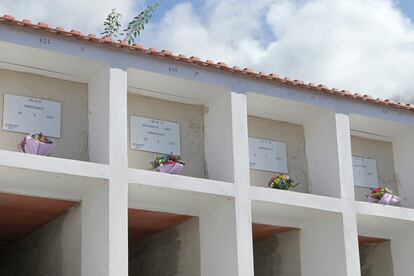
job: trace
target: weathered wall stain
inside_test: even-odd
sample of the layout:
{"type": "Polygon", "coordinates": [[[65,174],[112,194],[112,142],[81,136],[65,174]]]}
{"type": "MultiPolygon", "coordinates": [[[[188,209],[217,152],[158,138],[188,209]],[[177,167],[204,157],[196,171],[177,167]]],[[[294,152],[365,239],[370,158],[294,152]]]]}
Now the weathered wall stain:
{"type": "Polygon", "coordinates": [[[200,255],[199,240],[198,219],[194,218],[179,225],[150,237],[142,240],[130,245],[129,256],[129,276],[200,276],[200,255]]]}
{"type": "Polygon", "coordinates": [[[80,254],[81,242],[80,215],[80,208],[76,207],[44,226],[25,238],[17,242],[9,248],[0,253],[0,275],[5,276],[80,276],[81,264],[80,254]]]}
{"type": "MultiPolygon", "coordinates": [[[[352,155],[355,156],[369,158],[377,160],[377,167],[379,182],[373,184],[377,184],[383,187],[387,187],[392,189],[394,193],[398,193],[396,182],[396,177],[394,167],[393,152],[392,143],[372,140],[359,137],[351,136],[352,150],[352,155]]],[[[363,201],[367,201],[366,195],[368,195],[369,191],[367,188],[355,187],[355,196],[356,200],[363,201]]]]}
{"type": "MultiPolygon", "coordinates": [[[[128,94],[128,126],[130,126],[130,116],[133,115],[179,123],[180,124],[181,144],[181,149],[182,159],[186,162],[186,166],[183,172],[184,175],[202,178],[206,178],[207,174],[205,170],[204,137],[204,107],[200,105],[193,105],[173,102],[144,96],[128,94]]],[[[146,169],[151,169],[150,163],[158,153],[154,153],[134,150],[130,149],[130,127],[128,127],[128,149],[129,165],[131,168],[146,169]]]]}
{"type": "MultiPolygon", "coordinates": [[[[288,168],[290,177],[296,182],[301,184],[292,190],[303,192],[308,192],[308,171],[305,150],[305,139],[303,126],[282,122],[257,117],[249,116],[248,119],[248,131],[249,137],[257,138],[261,138],[273,140],[286,143],[287,145],[288,168]]],[[[251,185],[256,186],[266,186],[271,177],[276,173],[272,172],[267,172],[255,170],[251,170],[251,185]]]]}
{"type": "Polygon", "coordinates": [[[275,235],[269,238],[254,242],[254,264],[255,276],[301,276],[300,263],[299,231],[291,231],[275,235]]]}

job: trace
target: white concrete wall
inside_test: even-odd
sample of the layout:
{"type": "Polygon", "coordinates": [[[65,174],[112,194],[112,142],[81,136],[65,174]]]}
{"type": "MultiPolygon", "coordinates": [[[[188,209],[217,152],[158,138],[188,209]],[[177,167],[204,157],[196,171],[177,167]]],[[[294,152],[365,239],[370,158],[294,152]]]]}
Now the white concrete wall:
{"type": "MultiPolygon", "coordinates": [[[[307,161],[305,151],[305,143],[304,130],[303,126],[282,122],[257,117],[249,116],[248,119],[248,129],[249,137],[268,139],[286,143],[287,147],[287,154],[289,175],[296,183],[300,183],[300,185],[292,189],[293,191],[308,192],[308,176],[307,161]]],[[[268,172],[256,170],[250,170],[250,182],[252,186],[257,186],[266,187],[269,181],[276,172],[268,172]]]]}
{"type": "MultiPolygon", "coordinates": [[[[378,181],[377,185],[381,187],[387,187],[393,190],[394,193],[398,195],[398,189],[396,184],[396,180],[394,166],[393,150],[392,143],[372,140],[359,137],[351,136],[352,151],[352,155],[355,156],[373,159],[377,160],[378,181]]],[[[359,187],[355,187],[355,199],[361,201],[368,201],[366,195],[370,194],[370,189],[359,187]]]]}
{"type": "Polygon", "coordinates": [[[327,112],[310,121],[305,124],[305,135],[306,153],[308,164],[310,181],[309,186],[310,193],[327,196],[338,197],[342,197],[348,199],[353,199],[354,195],[353,185],[352,162],[350,137],[349,118],[346,114],[327,112]]]}
{"type": "Polygon", "coordinates": [[[382,242],[384,243],[363,245],[359,249],[360,253],[361,271],[361,276],[393,276],[393,265],[391,251],[390,246],[390,242],[382,242]]]}
{"type": "Polygon", "coordinates": [[[194,218],[181,224],[157,234],[129,245],[129,276],[200,276],[200,243],[198,219],[194,218]]]}
{"type": "Polygon", "coordinates": [[[186,165],[183,172],[184,175],[202,178],[206,178],[207,174],[205,166],[204,143],[204,106],[186,104],[168,101],[137,95],[128,94],[128,151],[129,167],[143,169],[151,169],[151,162],[158,153],[154,153],[134,150],[130,148],[130,116],[133,115],[180,123],[181,147],[181,156],[186,165]]]}
{"type": "Polygon", "coordinates": [[[301,276],[300,259],[300,240],[298,231],[292,231],[288,232],[277,234],[269,238],[254,242],[254,276],[301,276]]]}
{"type": "MultiPolygon", "coordinates": [[[[61,138],[51,138],[57,146],[50,156],[87,161],[89,159],[88,150],[88,88],[86,84],[79,83],[38,76],[30,74],[4,70],[0,70],[0,81],[1,85],[0,94],[0,114],[1,122],[3,115],[3,94],[10,94],[50,100],[61,102],[62,106],[61,123],[61,138]]],[[[0,129],[0,149],[15,151],[20,151],[18,145],[27,134],[7,131],[0,129]]]]}
{"type": "Polygon", "coordinates": [[[412,134],[400,138],[393,142],[393,150],[398,190],[399,195],[402,200],[401,203],[404,207],[414,208],[414,187],[413,183],[414,175],[413,163],[414,149],[414,135],[412,134]]]}
{"type": "Polygon", "coordinates": [[[81,276],[81,259],[80,255],[81,249],[81,205],[71,209],[66,213],[55,219],[21,240],[17,242],[4,251],[0,252],[0,275],[5,276],[18,276],[31,275],[54,276],[81,276]]]}

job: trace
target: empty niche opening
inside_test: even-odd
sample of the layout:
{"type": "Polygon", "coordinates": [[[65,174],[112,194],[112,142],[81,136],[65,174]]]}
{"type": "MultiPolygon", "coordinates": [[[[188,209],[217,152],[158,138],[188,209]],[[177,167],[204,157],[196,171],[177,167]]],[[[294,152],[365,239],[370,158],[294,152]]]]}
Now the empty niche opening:
{"type": "Polygon", "coordinates": [[[359,201],[369,201],[367,196],[370,192],[370,188],[384,187],[391,189],[395,195],[398,195],[398,190],[394,165],[393,150],[393,146],[391,142],[374,140],[355,136],[351,136],[351,140],[353,163],[354,180],[355,190],[355,199],[359,201]]]}
{"type": "Polygon", "coordinates": [[[39,132],[50,137],[55,145],[49,156],[85,161],[89,161],[88,144],[88,84],[81,83],[14,71],[0,69],[0,82],[2,86],[0,93],[0,112],[3,120],[3,124],[0,130],[0,149],[11,151],[21,151],[19,144],[24,137],[34,132],[39,132]]]}
{"type": "Polygon", "coordinates": [[[42,275],[46,276],[65,275],[81,275],[81,212],[78,202],[0,193],[0,275],[42,275]]]}
{"type": "Polygon", "coordinates": [[[394,276],[393,265],[391,251],[391,241],[389,240],[371,237],[359,236],[358,240],[359,242],[360,261],[361,269],[361,276],[370,276],[374,275],[381,276],[394,276]]]}
{"type": "Polygon", "coordinates": [[[307,193],[309,191],[308,186],[308,172],[306,155],[305,150],[305,138],[304,127],[300,125],[252,116],[248,116],[248,125],[250,164],[250,180],[252,186],[267,187],[270,180],[275,174],[288,174],[295,183],[300,184],[292,189],[294,191],[303,192],[307,193]]]}
{"type": "Polygon", "coordinates": [[[133,209],[129,209],[129,275],[150,276],[168,276],[172,275],[195,276],[200,276],[200,243],[198,218],[184,215],[170,213],[133,209]]]}
{"type": "Polygon", "coordinates": [[[253,234],[254,266],[255,276],[301,276],[300,259],[300,243],[299,230],[294,228],[281,227],[272,225],[257,224],[253,224],[253,234]]]}
{"type": "Polygon", "coordinates": [[[128,149],[129,167],[137,169],[152,170],[151,163],[157,155],[168,154],[172,153],[180,156],[185,165],[181,175],[203,178],[207,178],[207,174],[204,150],[204,106],[170,101],[134,94],[128,94],[128,120],[129,138],[128,149]],[[166,130],[164,127],[158,128],[160,126],[166,126],[166,130]]]}

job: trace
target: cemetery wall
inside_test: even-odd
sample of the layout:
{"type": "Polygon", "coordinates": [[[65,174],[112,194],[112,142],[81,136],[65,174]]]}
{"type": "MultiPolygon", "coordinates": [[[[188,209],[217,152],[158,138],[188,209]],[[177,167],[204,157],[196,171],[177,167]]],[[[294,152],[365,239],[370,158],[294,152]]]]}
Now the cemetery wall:
{"type": "Polygon", "coordinates": [[[360,256],[361,272],[361,276],[387,276],[394,275],[393,270],[393,266],[390,246],[390,242],[385,242],[377,244],[365,245],[360,246],[360,256]]]}

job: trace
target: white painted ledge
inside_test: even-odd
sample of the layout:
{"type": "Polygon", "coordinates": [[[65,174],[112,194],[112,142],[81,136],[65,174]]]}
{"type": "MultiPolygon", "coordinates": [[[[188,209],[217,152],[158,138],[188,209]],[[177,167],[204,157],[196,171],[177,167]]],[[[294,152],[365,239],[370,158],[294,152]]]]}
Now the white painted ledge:
{"type": "Polygon", "coordinates": [[[89,162],[59,158],[35,155],[9,151],[5,150],[0,150],[0,167],[5,167],[21,169],[44,172],[54,173],[77,176],[104,179],[109,179],[109,165],[94,163],[89,162]]]}
{"type": "Polygon", "coordinates": [[[344,204],[342,200],[338,198],[317,195],[305,193],[296,192],[292,191],[287,191],[274,189],[261,187],[256,187],[252,186],[250,189],[251,199],[255,201],[259,201],[269,203],[275,203],[289,205],[299,207],[314,209],[331,212],[339,213],[343,212],[344,208],[344,204]]]}
{"type": "Polygon", "coordinates": [[[383,205],[375,203],[356,201],[355,203],[355,207],[357,214],[364,215],[372,216],[390,219],[397,220],[402,220],[412,222],[414,222],[414,209],[396,206],[383,205]]]}
{"type": "Polygon", "coordinates": [[[145,185],[149,186],[179,190],[195,192],[215,195],[235,197],[235,189],[234,184],[226,182],[192,177],[179,175],[174,175],[170,174],[138,169],[128,169],[128,182],[131,184],[145,185]]]}

